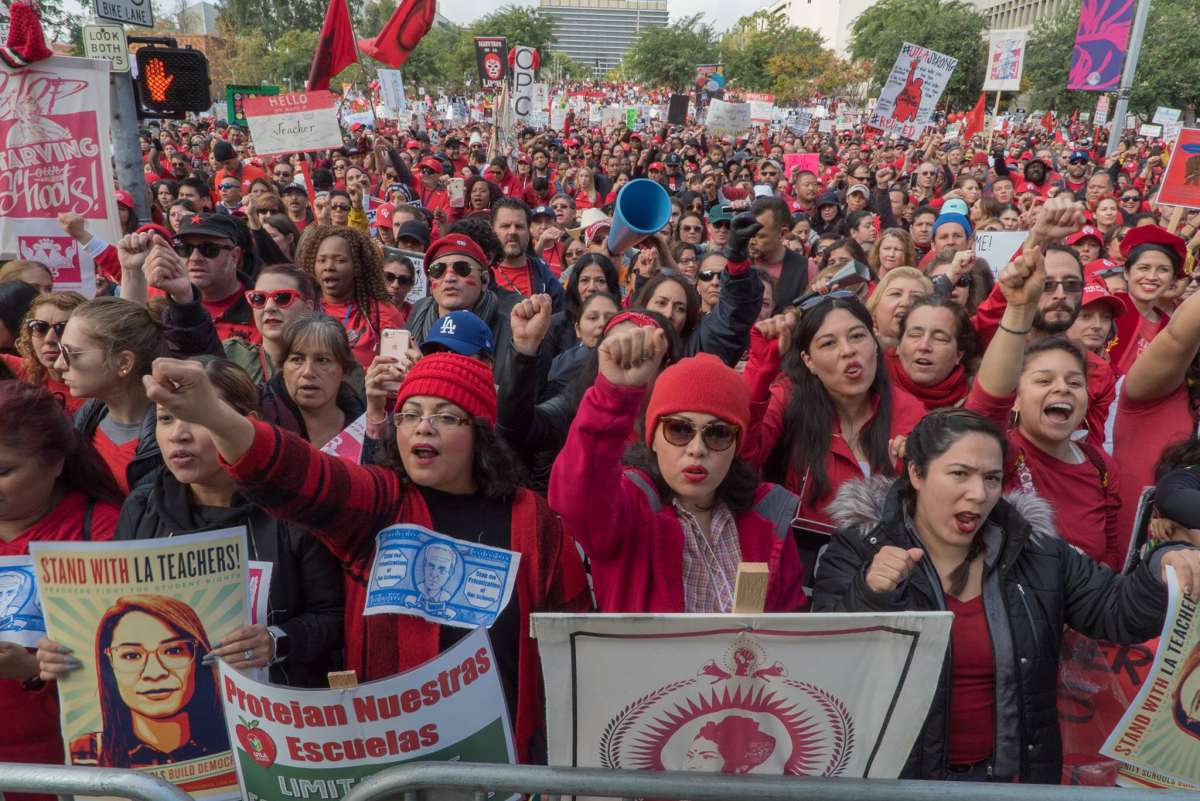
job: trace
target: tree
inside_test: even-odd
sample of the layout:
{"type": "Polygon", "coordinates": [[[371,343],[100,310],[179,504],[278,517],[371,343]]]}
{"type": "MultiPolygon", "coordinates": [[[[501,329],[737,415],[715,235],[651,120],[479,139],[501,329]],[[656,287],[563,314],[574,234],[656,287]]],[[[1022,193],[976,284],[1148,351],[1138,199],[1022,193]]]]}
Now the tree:
{"type": "Polygon", "coordinates": [[[703,21],[703,14],[678,19],[668,27],[650,26],[644,30],[636,44],[626,52],[621,63],[625,75],[658,86],[666,86],[682,90],[692,86],[696,65],[716,62],[718,54],[715,34],[712,27],[703,21]]]}
{"type": "Polygon", "coordinates": [[[536,9],[513,5],[507,5],[481,18],[472,25],[471,36],[506,37],[508,47],[523,46],[534,48],[543,57],[548,56],[556,40],[553,21],[550,17],[539,14],[536,9]]]}
{"type": "Polygon", "coordinates": [[[987,43],[983,37],[988,25],[987,18],[972,6],[957,0],[881,0],[858,16],[852,25],[850,55],[853,60],[874,59],[871,75],[871,85],[877,90],[885,83],[903,43],[908,42],[958,59],[958,64],[940,101],[951,108],[969,108],[977,101],[986,66],[987,43]]]}
{"type": "Polygon", "coordinates": [[[468,78],[476,74],[475,58],[472,35],[468,31],[453,25],[434,25],[432,29],[425,35],[401,68],[407,86],[443,86],[453,91],[460,91],[468,78]]]}
{"type": "Polygon", "coordinates": [[[269,77],[264,64],[269,50],[266,36],[259,27],[237,32],[230,29],[229,24],[218,17],[218,34],[224,43],[224,47],[209,53],[210,76],[214,87],[228,85],[257,85],[269,77]]]}
{"type": "Polygon", "coordinates": [[[767,69],[767,61],[776,55],[776,39],[785,28],[782,22],[764,10],[760,10],[751,15],[740,19],[736,25],[723,35],[720,41],[718,59],[726,64],[727,84],[746,91],[757,92],[769,92],[774,79],[767,69]]]}
{"type": "Polygon", "coordinates": [[[564,52],[555,50],[551,52],[548,59],[543,59],[541,68],[543,80],[560,77],[565,80],[574,81],[581,81],[590,78],[591,70],[585,65],[573,59],[564,52]]]}
{"type": "MultiPolygon", "coordinates": [[[[236,37],[251,35],[251,31],[261,30],[268,42],[277,42],[287,31],[298,30],[319,31],[322,26],[329,0],[226,0],[219,6],[218,25],[236,37]]],[[[356,15],[357,3],[352,1],[349,5],[352,15],[356,15]]]]}
{"type": "MultiPolygon", "coordinates": [[[[1152,4],[1129,105],[1129,111],[1145,119],[1152,118],[1156,106],[1179,108],[1192,115],[1200,95],[1200,43],[1195,36],[1180,35],[1200,23],[1200,3],[1193,0],[1182,2],[1152,4]]],[[[1060,116],[1073,114],[1077,110],[1092,112],[1101,93],[1067,89],[1071,61],[1062,54],[1072,52],[1080,13],[1080,1],[1075,0],[1035,25],[1031,33],[1024,76],[1031,82],[1031,107],[1055,110],[1060,116]]]]}
{"type": "Polygon", "coordinates": [[[314,54],[319,42],[319,32],[314,30],[296,30],[285,33],[278,41],[273,43],[270,50],[264,58],[264,67],[273,83],[298,90],[305,85],[312,67],[314,54]]]}

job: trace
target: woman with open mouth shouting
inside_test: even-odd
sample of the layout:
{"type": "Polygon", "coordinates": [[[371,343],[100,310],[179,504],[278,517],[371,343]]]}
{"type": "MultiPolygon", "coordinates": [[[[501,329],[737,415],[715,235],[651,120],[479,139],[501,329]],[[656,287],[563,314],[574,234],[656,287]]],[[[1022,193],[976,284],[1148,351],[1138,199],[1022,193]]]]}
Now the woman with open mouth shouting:
{"type": "Polygon", "coordinates": [[[1105,451],[1083,440],[1073,441],[1073,435],[1083,426],[1088,406],[1087,372],[1089,365],[1084,349],[1075,341],[1059,336],[1042,337],[1026,345],[1046,279],[1045,262],[1040,249],[1023,252],[1001,271],[997,281],[1007,301],[1005,314],[987,350],[966,405],[996,422],[1008,437],[1011,459],[1005,474],[1005,488],[1035,491],[1053,506],[1055,527],[1063,538],[1096,561],[1118,570],[1124,562],[1124,541],[1117,526],[1121,502],[1117,464],[1105,451]]]}
{"type": "MultiPolygon", "coordinates": [[[[496,398],[493,372],[484,362],[453,353],[436,353],[420,359],[406,375],[376,465],[364,466],[324,453],[295,435],[246,417],[218,395],[201,364],[161,358],[145,381],[148,395],[172,418],[206,428],[239,492],[274,517],[301,525],[343,562],[347,609],[362,609],[372,574],[378,532],[397,523],[417,524],[451,538],[519,552],[516,592],[491,627],[500,679],[513,715],[517,757],[527,763],[536,752],[545,760],[539,659],[535,640],[529,637],[530,612],[582,612],[593,607],[580,555],[564,535],[558,518],[543,499],[517,484],[521,473],[516,457],[493,432],[496,398]]],[[[423,663],[469,634],[471,629],[438,625],[411,614],[354,615],[345,617],[345,662],[363,682],[381,679],[423,663]]]]}
{"type": "Polygon", "coordinates": [[[750,393],[738,374],[710,353],[687,358],[659,373],[659,366],[668,350],[668,337],[658,325],[646,320],[610,334],[598,345],[599,375],[583,397],[550,477],[549,498],[568,532],[589,556],[598,604],[604,612],[732,612],[738,564],[742,561],[767,562],[770,571],[765,612],[791,612],[808,604],[802,586],[802,567],[790,527],[799,500],[784,488],[760,482],[755,470],[736,456],[751,416],[750,393]],[[645,413],[645,436],[626,450],[651,380],[654,384],[645,413]]]}
{"type": "Polygon", "coordinates": [[[1200,550],[1181,542],[1160,545],[1127,576],[1099,565],[1056,533],[1051,509],[1033,492],[1002,493],[1009,443],[994,423],[967,409],[938,409],[919,422],[907,437],[904,469],[895,481],[879,476],[843,484],[829,510],[839,526],[818,568],[813,608],[819,612],[952,611],[950,643],[929,713],[899,778],[910,779],[1060,784],[1062,771],[1062,745],[1055,699],[1064,626],[1119,645],[1142,642],[1160,634],[1167,607],[1166,566],[1174,567],[1184,594],[1200,597],[1200,550]]]}

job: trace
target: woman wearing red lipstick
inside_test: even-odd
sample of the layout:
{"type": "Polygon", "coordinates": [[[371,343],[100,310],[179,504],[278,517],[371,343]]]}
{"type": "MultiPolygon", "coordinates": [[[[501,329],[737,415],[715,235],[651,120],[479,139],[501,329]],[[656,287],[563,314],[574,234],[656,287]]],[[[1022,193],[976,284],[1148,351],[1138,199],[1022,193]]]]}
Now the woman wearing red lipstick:
{"type": "Polygon", "coordinates": [[[731,612],[738,562],[766,562],[770,572],[765,611],[791,612],[808,604],[802,586],[802,567],[790,530],[798,499],[783,488],[760,482],[755,470],[736,456],[750,417],[749,393],[737,373],[709,353],[684,359],[659,373],[659,366],[667,350],[667,336],[655,325],[618,330],[605,338],[598,347],[599,375],[584,395],[550,477],[550,505],[561,514],[564,527],[590,558],[598,604],[604,612],[731,612]],[[645,410],[645,439],[625,450],[652,378],[655,383],[645,410]]]}
{"type": "MultiPolygon", "coordinates": [[[[516,592],[491,628],[501,681],[513,720],[519,760],[545,759],[540,672],[536,641],[529,637],[529,613],[591,610],[591,598],[581,559],[546,502],[517,483],[521,473],[515,456],[492,431],[496,413],[494,375],[484,362],[451,352],[424,356],[409,371],[401,385],[396,410],[375,465],[367,467],[322,452],[295,435],[244,416],[216,393],[201,364],[160,358],[145,384],[161,413],[206,429],[240,494],[276,518],[303,526],[343,564],[346,609],[362,610],[375,556],[375,536],[383,529],[399,523],[417,524],[458,540],[512,550],[520,554],[516,592]]],[[[425,662],[469,633],[469,629],[438,625],[412,615],[390,614],[364,616],[356,613],[344,616],[345,662],[364,682],[384,678],[425,662]]]]}
{"type": "Polygon", "coordinates": [[[904,469],[895,481],[882,476],[844,483],[828,510],[839,527],[820,561],[813,603],[818,612],[951,611],[953,615],[949,648],[930,710],[899,778],[911,779],[1060,784],[1062,772],[1062,746],[1055,698],[1063,631],[1068,626],[1090,637],[1127,645],[1156,637],[1161,630],[1167,606],[1166,565],[1174,566],[1183,592],[1200,596],[1200,550],[1176,542],[1159,546],[1127,576],[1100,566],[1055,533],[1053,510],[1033,492],[1010,492],[1001,498],[1008,443],[994,423],[968,409],[938,409],[918,423],[907,438],[904,469]]]}
{"type": "Polygon", "coordinates": [[[1168,323],[1170,317],[1155,306],[1179,276],[1187,256],[1187,246],[1184,240],[1153,224],[1133,228],[1121,241],[1120,250],[1124,260],[1124,276],[1129,290],[1125,293],[1116,293],[1132,314],[1127,314],[1117,321],[1117,338],[1109,353],[1111,364],[1115,373],[1119,376],[1126,374],[1146,347],[1168,323]]]}

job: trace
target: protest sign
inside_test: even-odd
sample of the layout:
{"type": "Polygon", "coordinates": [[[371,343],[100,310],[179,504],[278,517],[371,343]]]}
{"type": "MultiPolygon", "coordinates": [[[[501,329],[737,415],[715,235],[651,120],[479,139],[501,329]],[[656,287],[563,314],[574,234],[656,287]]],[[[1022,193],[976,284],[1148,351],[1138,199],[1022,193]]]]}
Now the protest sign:
{"type": "Polygon", "coordinates": [[[391,114],[397,117],[405,111],[405,100],[402,76],[400,70],[390,69],[379,69],[377,73],[380,84],[380,92],[384,107],[388,109],[391,114]]]}
{"type": "Polygon", "coordinates": [[[624,121],[628,129],[633,129],[635,123],[638,118],[638,109],[634,107],[631,107],[626,109],[624,121]]]}
{"type": "Polygon", "coordinates": [[[977,257],[986,260],[994,276],[1010,262],[1013,256],[1026,238],[1026,232],[1020,231],[1011,232],[1007,231],[987,232],[981,231],[976,233],[974,251],[977,257]]]}
{"type": "Polygon", "coordinates": [[[989,32],[989,47],[986,76],[982,87],[982,91],[1014,91],[1019,89],[1023,67],[1028,32],[1023,30],[994,30],[989,32]]]}
{"type": "Polygon", "coordinates": [[[611,128],[625,122],[626,109],[622,106],[616,105],[611,105],[602,108],[602,112],[601,123],[603,128],[611,128]]]}
{"type": "Polygon", "coordinates": [[[272,155],[337,148],[342,145],[341,133],[334,108],[334,98],[328,90],[311,92],[257,97],[246,100],[243,107],[255,146],[255,152],[260,155],[272,155]]]}
{"type": "Polygon", "coordinates": [[[32,542],[30,548],[49,637],[72,650],[83,666],[59,680],[62,734],[70,764],[135,769],[170,782],[197,799],[238,799],[233,760],[222,716],[215,670],[201,663],[219,640],[249,623],[245,527],[158,539],[122,542],[32,542]],[[158,691],[148,696],[147,681],[158,691]]]}
{"type": "Polygon", "coordinates": [[[785,177],[790,181],[794,177],[793,168],[797,168],[797,172],[804,171],[809,171],[815,174],[819,174],[820,166],[818,154],[812,153],[789,153],[783,155],[785,177]]]}
{"type": "Polygon", "coordinates": [[[667,119],[668,123],[674,125],[682,125],[686,124],[688,110],[690,99],[688,95],[678,94],[672,94],[670,99],[669,108],[667,119]]]}
{"type": "Polygon", "coordinates": [[[46,633],[42,609],[37,593],[32,558],[28,556],[0,557],[0,641],[13,643],[29,648],[36,647],[37,640],[46,633]]]}
{"type": "Polygon", "coordinates": [[[550,765],[635,770],[686,770],[873,778],[897,778],[926,717],[945,654],[952,616],[944,612],[891,614],[729,615],[533,615],[531,621],[539,645],[546,687],[550,765]],[[717,750],[711,743],[723,743],[720,760],[706,760],[698,752],[717,750]]]}
{"type": "Polygon", "coordinates": [[[710,98],[722,96],[725,88],[725,64],[707,64],[699,65],[695,68],[694,90],[697,94],[706,93],[710,98]]]}
{"type": "Polygon", "coordinates": [[[533,102],[533,90],[535,67],[537,56],[536,52],[532,47],[518,46],[513,49],[513,85],[512,94],[515,116],[520,120],[526,120],[531,112],[539,109],[533,102]]]}
{"type": "Polygon", "coordinates": [[[938,101],[957,64],[957,59],[905,42],[867,123],[869,126],[913,140],[918,139],[930,123],[938,101]]]}
{"type": "Polygon", "coordinates": [[[550,103],[550,98],[549,85],[545,83],[534,83],[531,88],[530,93],[532,108],[536,111],[547,111],[550,103]]]}
{"type": "Polygon", "coordinates": [[[750,118],[752,122],[767,122],[771,120],[774,107],[775,96],[770,94],[747,93],[746,99],[750,104],[750,118]]]}
{"type": "Polygon", "coordinates": [[[1163,125],[1178,122],[1181,116],[1181,110],[1158,106],[1152,120],[1153,124],[1159,124],[1163,125]]]}
{"type": "Polygon", "coordinates": [[[463,542],[415,525],[402,524],[383,529],[376,538],[376,552],[363,615],[392,613],[414,615],[439,624],[467,628],[492,625],[511,599],[520,561],[519,553],[475,543],[463,542]]]}
{"type": "Polygon", "coordinates": [[[750,127],[750,103],[732,103],[714,99],[710,102],[706,124],[710,136],[719,137],[727,135],[736,136],[746,132],[750,127]]]}
{"type": "Polygon", "coordinates": [[[790,121],[789,126],[793,134],[800,136],[807,134],[812,124],[813,116],[810,112],[803,111],[797,113],[793,120],[790,121]]]}
{"type": "Polygon", "coordinates": [[[267,95],[277,95],[281,93],[281,87],[272,86],[240,85],[226,85],[226,92],[227,119],[229,123],[241,126],[245,126],[244,102],[250,98],[267,95]]]}
{"type": "Polygon", "coordinates": [[[495,657],[485,629],[477,629],[439,656],[405,673],[354,687],[331,690],[303,690],[254,682],[222,662],[219,666],[220,695],[228,737],[233,746],[241,798],[278,801],[288,798],[340,798],[362,780],[389,767],[412,761],[454,761],[511,764],[516,762],[512,732],[495,657]]]}
{"type": "Polygon", "coordinates": [[[604,107],[596,104],[591,104],[588,109],[588,125],[600,125],[604,118],[604,107]]]}
{"type": "Polygon", "coordinates": [[[366,435],[366,412],[353,421],[337,435],[323,446],[320,450],[325,453],[346,459],[355,464],[361,463],[363,445],[366,435]]]}
{"type": "MultiPolygon", "coordinates": [[[[366,126],[373,126],[374,122],[374,117],[370,111],[365,111],[346,114],[342,114],[342,124],[347,127],[356,124],[360,124],[366,126]]],[[[419,114],[418,117],[423,123],[424,119],[424,114],[419,114]]]]}
{"type": "Polygon", "coordinates": [[[95,263],[56,221],[60,213],[77,213],[86,220],[88,231],[103,241],[116,242],[121,237],[110,148],[109,66],[107,62],[54,56],[15,71],[0,63],[0,262],[11,258],[40,261],[51,269],[55,291],[77,291],[90,298],[95,294],[95,263]]]}
{"type": "Polygon", "coordinates": [[[478,73],[482,89],[486,92],[497,92],[504,86],[504,80],[508,74],[507,51],[506,39],[502,37],[475,37],[475,43],[478,73]]]}
{"type": "Polygon", "coordinates": [[[823,133],[833,133],[836,124],[834,120],[828,119],[823,119],[818,122],[818,132],[823,133]]]}
{"type": "Polygon", "coordinates": [[[1162,126],[1153,124],[1143,123],[1138,130],[1139,135],[1151,138],[1157,138],[1161,136],[1162,132],[1162,126]]]}
{"type": "Polygon", "coordinates": [[[1182,128],[1179,133],[1162,179],[1162,184],[1157,201],[1160,205],[1181,206],[1187,208],[1200,208],[1200,129],[1182,128]]]}
{"type": "Polygon", "coordinates": [[[1174,569],[1167,566],[1168,606],[1153,668],[1147,676],[1139,693],[1105,743],[1101,753],[1132,765],[1190,785],[1200,784],[1200,760],[1195,759],[1200,750],[1200,713],[1196,702],[1200,686],[1200,627],[1197,623],[1197,605],[1182,592],[1174,569]]]}
{"type": "Polygon", "coordinates": [[[1178,138],[1184,126],[1184,122],[1176,122],[1163,125],[1162,138],[1165,143],[1174,143],[1178,138]]]}
{"type": "Polygon", "coordinates": [[[556,101],[552,104],[550,112],[550,127],[556,130],[563,130],[569,110],[564,104],[556,101]]]}

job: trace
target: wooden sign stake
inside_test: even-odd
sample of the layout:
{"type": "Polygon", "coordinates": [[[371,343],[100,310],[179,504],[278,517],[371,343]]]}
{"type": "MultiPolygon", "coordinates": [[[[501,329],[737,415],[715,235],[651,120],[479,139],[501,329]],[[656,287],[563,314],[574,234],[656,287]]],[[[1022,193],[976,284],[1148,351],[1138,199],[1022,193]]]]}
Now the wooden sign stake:
{"type": "Polygon", "coordinates": [[[328,672],[328,681],[330,688],[334,689],[351,688],[358,686],[357,676],[355,670],[328,672]]]}
{"type": "Polygon", "coordinates": [[[733,607],[733,614],[761,614],[764,610],[768,586],[769,572],[767,563],[747,562],[741,562],[738,566],[735,588],[735,595],[733,607]]]}

